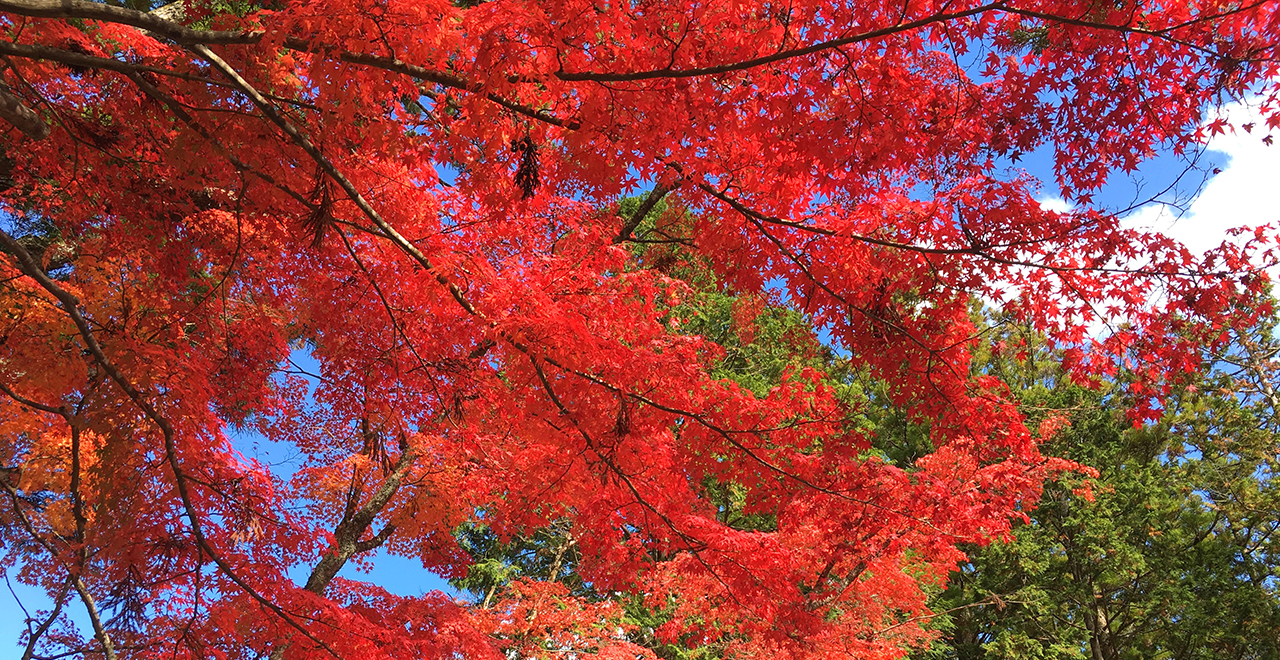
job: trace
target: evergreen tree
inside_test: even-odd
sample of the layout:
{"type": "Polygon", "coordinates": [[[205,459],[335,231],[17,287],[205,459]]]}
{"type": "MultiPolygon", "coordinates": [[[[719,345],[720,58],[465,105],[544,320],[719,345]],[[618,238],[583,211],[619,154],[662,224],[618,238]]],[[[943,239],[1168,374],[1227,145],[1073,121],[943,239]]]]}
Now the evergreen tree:
{"type": "Polygon", "coordinates": [[[943,636],[922,658],[986,659],[1197,660],[1223,659],[1258,660],[1280,659],[1280,564],[1277,560],[1277,530],[1280,525],[1280,486],[1274,482],[1277,460],[1277,425],[1274,316],[1248,336],[1238,337],[1228,354],[1213,356],[1208,369],[1184,382],[1157,423],[1135,428],[1125,416],[1127,404],[1115,382],[1091,389],[1069,382],[1046,347],[1009,331],[996,345],[1024,344],[1021,351],[990,351],[984,364],[1016,384],[1023,407],[1033,416],[1063,415],[1071,423],[1041,445],[1046,455],[1066,457],[1097,469],[1097,478],[1072,473],[1046,485],[1042,499],[1010,541],[970,550],[970,558],[933,604],[943,636]]]}

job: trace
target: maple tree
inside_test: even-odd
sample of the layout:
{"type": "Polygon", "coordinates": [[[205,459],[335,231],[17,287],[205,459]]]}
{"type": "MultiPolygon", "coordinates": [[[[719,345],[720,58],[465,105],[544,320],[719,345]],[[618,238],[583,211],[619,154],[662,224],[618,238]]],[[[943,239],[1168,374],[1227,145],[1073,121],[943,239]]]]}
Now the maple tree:
{"type": "Polygon", "coordinates": [[[461,578],[471,560],[454,531],[480,523],[502,540],[568,525],[582,578],[596,592],[630,594],[663,618],[657,642],[715,646],[726,657],[896,657],[928,638],[926,595],[963,556],[956,544],[998,538],[1036,498],[1045,477],[1074,465],[1041,457],[1036,444],[1056,423],[1030,428],[998,376],[971,372],[973,299],[988,299],[1062,348],[1065,372],[1083,383],[1135,364],[1133,419],[1150,418],[1204,349],[1255,323],[1271,241],[1264,227],[1198,258],[1169,238],[1128,228],[1089,201],[1108,178],[1162,149],[1193,150],[1205,132],[1230,128],[1205,114],[1216,101],[1258,93],[1270,129],[1280,124],[1275,57],[1280,18],[1276,2],[699,2],[328,0],[103,4],[84,0],[0,0],[4,192],[0,377],[6,563],[53,598],[21,642],[27,659],[68,652],[115,657],[501,657],[513,655],[644,657],[615,601],[594,601],[552,580],[522,580],[499,601],[468,606],[437,593],[407,598],[337,574],[375,549],[416,558],[444,577],[461,578]],[[714,372],[723,347],[681,327],[698,271],[741,297],[734,324],[748,335],[765,304],[791,306],[928,431],[929,449],[904,468],[869,453],[872,439],[818,369],[801,365],[756,391],[714,372]],[[229,428],[245,427],[298,450],[306,463],[287,483],[235,449],[229,428]],[[1008,161],[1037,148],[1054,151],[1056,185],[1079,205],[1071,214],[1041,209],[1034,177],[1009,171],[1008,161]],[[736,526],[718,515],[729,483],[744,515],[769,517],[768,527],[736,526]],[[320,363],[315,390],[281,366],[302,347],[320,363]],[[74,599],[90,614],[87,641],[59,614],[74,599]],[[611,201],[644,188],[645,198],[621,215],[611,201]],[[1090,334],[1097,321],[1120,318],[1115,332],[1090,334]],[[286,574],[301,562],[308,570],[301,587],[286,574]]]}

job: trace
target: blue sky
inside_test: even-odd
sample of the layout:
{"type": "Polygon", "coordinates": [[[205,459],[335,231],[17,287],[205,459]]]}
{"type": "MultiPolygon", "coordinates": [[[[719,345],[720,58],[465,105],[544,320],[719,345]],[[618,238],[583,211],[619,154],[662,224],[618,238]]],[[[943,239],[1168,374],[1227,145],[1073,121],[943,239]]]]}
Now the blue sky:
{"type": "MultiPolygon", "coordinates": [[[[1280,147],[1268,147],[1262,143],[1262,123],[1254,110],[1243,104],[1233,104],[1223,109],[1234,124],[1257,123],[1254,133],[1239,132],[1216,136],[1206,145],[1211,152],[1197,163],[1202,173],[1193,172],[1183,180],[1178,190],[1184,204],[1181,209],[1153,204],[1130,215],[1128,225],[1164,231],[1199,252],[1223,241],[1227,228],[1280,221],[1280,147]]],[[[1135,198],[1145,198],[1178,180],[1187,168],[1187,159],[1164,154],[1148,162],[1131,177],[1118,177],[1095,199],[1099,205],[1112,210],[1128,207],[1135,198]]],[[[447,583],[423,569],[419,560],[380,554],[373,559],[373,572],[362,576],[349,565],[342,575],[371,581],[396,594],[415,596],[434,589],[448,589],[447,583]]],[[[8,581],[12,590],[0,587],[0,657],[5,655],[25,628],[23,613],[15,599],[14,593],[31,612],[48,605],[43,593],[19,584],[11,574],[8,581]]],[[[236,435],[236,444],[246,456],[259,459],[283,477],[294,470],[287,448],[269,444],[254,435],[236,435]]],[[[1047,207],[1065,211],[1071,207],[1052,187],[1051,155],[1044,151],[1027,155],[1016,165],[1048,182],[1039,200],[1047,207]]],[[[82,633],[88,635],[89,627],[77,601],[67,607],[82,633]]],[[[306,355],[300,352],[293,357],[305,371],[314,371],[317,365],[306,355]]],[[[293,578],[304,581],[309,568],[299,565],[293,578]]]]}
{"type": "Polygon", "coordinates": [[[1197,253],[1222,243],[1229,228],[1280,222],[1280,145],[1269,146],[1263,142],[1266,124],[1257,109],[1247,104],[1235,103],[1224,107],[1222,111],[1234,125],[1255,124],[1251,133],[1241,129],[1213,137],[1207,145],[1210,149],[1227,156],[1219,166],[1222,172],[1211,178],[1181,217],[1170,209],[1156,206],[1145,208],[1132,215],[1128,221],[1131,226],[1155,229],[1181,241],[1197,253]]]}
{"type": "MultiPolygon", "coordinates": [[[[417,596],[432,590],[444,590],[455,593],[447,582],[425,570],[419,560],[387,554],[381,550],[373,552],[371,570],[367,573],[358,572],[351,562],[338,574],[343,577],[372,581],[392,593],[404,596],[417,596]]],[[[247,457],[254,459],[268,466],[277,477],[287,480],[301,464],[295,449],[290,446],[266,441],[258,434],[234,433],[230,435],[236,447],[247,457]]],[[[294,367],[305,374],[318,374],[321,366],[307,351],[297,350],[290,356],[294,367]]],[[[300,564],[290,574],[298,584],[306,582],[311,566],[300,564]]],[[[313,394],[317,383],[313,378],[307,377],[313,394]]]]}

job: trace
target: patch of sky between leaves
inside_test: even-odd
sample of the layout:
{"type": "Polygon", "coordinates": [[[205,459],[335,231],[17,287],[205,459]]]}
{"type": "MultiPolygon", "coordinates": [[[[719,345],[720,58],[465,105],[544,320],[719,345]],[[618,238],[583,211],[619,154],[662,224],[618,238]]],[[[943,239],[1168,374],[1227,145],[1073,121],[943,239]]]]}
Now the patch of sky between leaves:
{"type": "MultiPolygon", "coordinates": [[[[1163,234],[1183,244],[1196,258],[1225,242],[1238,241],[1229,235],[1230,229],[1280,223],[1280,188],[1274,182],[1280,170],[1280,149],[1265,142],[1268,132],[1256,97],[1226,104],[1205,118],[1205,126],[1220,116],[1230,123],[1224,133],[1208,136],[1198,154],[1179,156],[1166,151],[1158,154],[1130,176],[1115,181],[1095,197],[1093,207],[1118,214],[1124,228],[1163,234]]],[[[1062,195],[1047,191],[1038,200],[1045,209],[1061,212],[1081,210],[1062,195]]],[[[1035,176],[1052,169],[1052,154],[1032,154],[1028,171],[1035,176]]],[[[1105,323],[1099,322],[1089,334],[1097,336],[1105,331],[1105,323]]],[[[1272,267],[1267,271],[1273,281],[1280,275],[1280,269],[1272,267]]]]}
{"type": "MultiPolygon", "coordinates": [[[[340,578],[371,583],[395,595],[406,597],[416,597],[434,591],[441,591],[457,597],[460,593],[439,576],[424,568],[420,559],[391,554],[383,547],[362,555],[364,568],[358,568],[355,559],[348,562],[338,574],[340,578]]],[[[271,440],[246,428],[228,428],[227,433],[234,448],[249,459],[257,461],[272,472],[273,476],[287,483],[304,463],[305,457],[292,443],[271,440]]],[[[316,407],[320,405],[314,398],[319,381],[317,377],[321,372],[321,365],[312,354],[308,346],[293,349],[278,378],[287,374],[305,379],[307,386],[306,407],[316,407]]],[[[294,565],[288,572],[289,577],[300,586],[306,583],[315,561],[311,560],[294,565]]],[[[295,506],[303,503],[294,501],[295,506]]]]}
{"type": "MultiPolygon", "coordinates": [[[[1126,227],[1163,233],[1183,243],[1197,256],[1227,240],[1227,231],[1235,227],[1260,225],[1280,221],[1280,189],[1275,182],[1280,170],[1280,148],[1270,146],[1264,140],[1268,132],[1255,98],[1228,104],[1206,119],[1206,124],[1221,115],[1232,124],[1225,133],[1210,136],[1199,155],[1178,156],[1168,151],[1158,153],[1130,176],[1115,180],[1094,198],[1094,207],[1113,212],[1129,210],[1121,216],[1126,227]],[[1135,204],[1160,191],[1168,191],[1143,204],[1135,204]]],[[[1051,153],[1036,152],[1027,156],[1027,171],[1047,181],[1052,167],[1051,153]]],[[[1061,212],[1077,210],[1059,191],[1046,189],[1038,200],[1044,208],[1061,212]]]]}

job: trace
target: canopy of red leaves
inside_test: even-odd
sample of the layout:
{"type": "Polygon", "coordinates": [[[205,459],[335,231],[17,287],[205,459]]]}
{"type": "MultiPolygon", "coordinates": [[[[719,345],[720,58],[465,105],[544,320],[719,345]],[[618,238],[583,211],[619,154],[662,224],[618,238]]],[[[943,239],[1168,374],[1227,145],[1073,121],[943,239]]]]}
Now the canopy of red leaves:
{"type": "Polygon", "coordinates": [[[0,458],[12,467],[1,517],[8,562],[57,598],[112,605],[86,642],[55,626],[27,649],[47,644],[123,657],[274,658],[501,658],[508,652],[641,658],[611,603],[577,598],[555,583],[520,582],[488,609],[433,594],[411,598],[333,576],[347,562],[379,547],[455,576],[468,564],[451,530],[477,518],[506,536],[571,519],[583,576],[597,593],[632,592],[672,617],[656,635],[751,658],[895,658],[927,637],[925,595],[963,557],[956,544],[999,538],[1053,470],[999,380],[970,370],[974,299],[991,301],[1064,347],[1072,376],[1087,381],[1138,364],[1135,416],[1155,415],[1162,392],[1234,323],[1244,328],[1267,279],[1253,272],[1271,248],[1266,230],[1198,258],[1166,237],[1133,230],[1088,203],[1100,185],[1161,149],[1195,150],[1214,102],[1257,92],[1272,128],[1279,124],[1275,80],[1280,1],[1179,1],[691,0],[288,0],[263,4],[192,1],[150,13],[86,0],[0,0],[5,225],[0,260],[0,458]],[[906,471],[867,456],[869,442],[819,373],[795,371],[764,397],[709,375],[721,348],[680,328],[677,307],[692,291],[675,269],[636,261],[636,243],[676,243],[729,290],[798,309],[929,430],[936,450],[906,471]],[[239,424],[296,449],[304,464],[288,482],[236,451],[228,429],[239,424]],[[702,489],[711,479],[741,484],[751,511],[776,515],[776,530],[738,530],[720,521],[702,489]],[[1079,204],[1072,214],[1041,209],[1036,180],[1008,169],[1009,160],[1039,148],[1055,153],[1055,184],[1079,204]],[[691,212],[652,230],[613,211],[620,194],[646,194],[691,212]],[[318,387],[281,369],[304,344],[319,364],[318,387]],[[1125,319],[1115,333],[1091,332],[1102,319],[1125,319]],[[305,586],[286,575],[301,562],[312,572],[305,586]]]}

